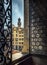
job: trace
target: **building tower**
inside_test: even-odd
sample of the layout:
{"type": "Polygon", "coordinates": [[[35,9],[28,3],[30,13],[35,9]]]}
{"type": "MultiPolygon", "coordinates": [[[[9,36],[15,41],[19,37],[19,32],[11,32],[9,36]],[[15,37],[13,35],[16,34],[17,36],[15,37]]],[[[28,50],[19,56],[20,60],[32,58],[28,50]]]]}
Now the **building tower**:
{"type": "Polygon", "coordinates": [[[21,20],[22,19],[18,18],[18,26],[20,29],[21,25],[21,20]]]}

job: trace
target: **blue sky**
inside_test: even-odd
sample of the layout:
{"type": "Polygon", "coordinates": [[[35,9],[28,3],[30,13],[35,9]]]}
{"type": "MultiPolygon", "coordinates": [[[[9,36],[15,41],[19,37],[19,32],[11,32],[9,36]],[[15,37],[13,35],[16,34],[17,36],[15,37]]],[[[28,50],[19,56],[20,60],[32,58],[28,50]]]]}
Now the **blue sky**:
{"type": "Polygon", "coordinates": [[[23,28],[24,26],[24,0],[12,0],[12,25],[13,23],[16,27],[17,25],[18,19],[20,16],[21,19],[21,23],[23,28]]]}

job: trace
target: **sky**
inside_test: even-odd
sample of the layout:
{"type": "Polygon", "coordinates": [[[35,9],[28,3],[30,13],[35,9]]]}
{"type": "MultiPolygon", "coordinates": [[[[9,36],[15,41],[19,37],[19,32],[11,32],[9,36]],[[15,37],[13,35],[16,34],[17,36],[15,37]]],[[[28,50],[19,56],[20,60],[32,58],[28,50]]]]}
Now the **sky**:
{"type": "Polygon", "coordinates": [[[24,0],[12,0],[12,24],[13,24],[17,27],[18,18],[20,17],[21,19],[21,27],[24,27],[24,0]]]}

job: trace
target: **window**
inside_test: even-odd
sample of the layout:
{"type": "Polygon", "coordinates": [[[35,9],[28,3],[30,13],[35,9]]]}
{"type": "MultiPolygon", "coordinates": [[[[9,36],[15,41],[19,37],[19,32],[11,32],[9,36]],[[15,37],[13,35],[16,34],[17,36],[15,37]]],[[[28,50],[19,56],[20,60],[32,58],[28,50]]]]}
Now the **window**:
{"type": "Polygon", "coordinates": [[[17,34],[17,29],[16,32],[17,34]]]}
{"type": "Polygon", "coordinates": [[[18,46],[16,44],[16,50],[18,50],[18,46]]]}
{"type": "MultiPolygon", "coordinates": [[[[25,50],[24,52],[24,49],[28,48],[27,49],[29,48],[26,46],[29,46],[25,44],[24,46],[24,28],[25,30],[24,25],[24,0],[12,0],[12,25],[14,30],[13,31],[14,37],[12,35],[12,38],[14,38],[14,44],[12,42],[13,46],[13,51],[16,53],[12,54],[12,61],[13,59],[16,60],[19,58],[15,59],[17,58],[15,58],[18,52],[20,54],[23,55],[21,57],[25,55],[26,54],[28,54],[29,50],[25,50]],[[24,47],[25,45],[25,48],[24,47]],[[24,53],[22,53],[22,52],[23,52],[24,53]],[[21,52],[21,53],[20,53],[20,52],[21,52]],[[14,56],[15,55],[15,57],[14,56]]],[[[28,44],[27,42],[29,41],[25,42],[28,44]]],[[[18,57],[18,56],[17,55],[17,57],[18,57]]]]}
{"type": "Polygon", "coordinates": [[[23,42],[22,43],[23,45],[23,42]]]}
{"type": "Polygon", "coordinates": [[[17,33],[16,36],[17,38],[17,33]]]}
{"type": "Polygon", "coordinates": [[[22,51],[22,46],[19,46],[19,51],[22,51]]]}
{"type": "Polygon", "coordinates": [[[18,43],[21,44],[21,42],[18,43]]]}
{"type": "Polygon", "coordinates": [[[18,41],[18,38],[15,38],[15,41],[18,41]]]}
{"type": "Polygon", "coordinates": [[[21,34],[21,31],[19,31],[19,34],[21,34]]]}
{"type": "Polygon", "coordinates": [[[16,41],[15,44],[18,44],[18,41],[16,41]]]}
{"type": "MultiPolygon", "coordinates": [[[[17,55],[16,53],[21,53],[22,55],[21,57],[24,56],[25,54],[22,53],[22,51],[25,53],[26,52],[28,53],[29,52],[29,47],[28,47],[29,46],[29,42],[30,42],[30,50],[32,51],[29,53],[36,54],[37,53],[37,54],[44,54],[44,55],[47,55],[47,16],[46,15],[47,15],[47,11],[46,11],[46,5],[44,4],[44,8],[42,7],[43,5],[42,4],[43,4],[43,2],[41,0],[42,4],[40,4],[39,0],[37,3],[39,2],[40,5],[36,4],[36,2],[34,0],[32,0],[32,3],[31,0],[29,0],[30,2],[27,2],[28,0],[26,0],[26,1],[25,0],[23,1],[22,0],[12,0],[12,11],[11,11],[11,3],[10,2],[11,0],[4,0],[2,1],[2,0],[0,0],[0,50],[2,51],[0,53],[1,53],[1,56],[0,56],[1,57],[0,60],[2,60],[2,57],[3,57],[3,61],[5,57],[5,63],[7,63],[5,65],[7,64],[8,65],[8,64],[11,61],[11,43],[12,43],[12,54],[13,56],[12,56],[13,58],[12,59],[15,58],[16,61],[16,57],[13,57],[14,55],[13,54],[16,54],[15,56],[17,55]],[[19,34],[23,34],[21,35],[20,43],[19,43],[19,37],[17,37],[17,35],[19,36],[19,34]],[[23,49],[26,49],[27,48],[27,51],[24,50],[24,52],[23,49]],[[29,6],[27,7],[27,4],[29,3],[29,6]],[[28,3],[25,3],[23,4],[24,1],[28,3]],[[11,18],[11,13],[12,13],[12,18],[11,18]],[[23,41],[25,41],[25,46],[23,41]],[[25,25],[22,24],[25,22],[25,25]],[[23,6],[25,6],[25,10],[23,6]],[[11,32],[12,32],[12,36],[11,36],[11,32]],[[25,13],[25,16],[23,15],[25,13]],[[39,10],[40,8],[41,10],[39,10]],[[24,10],[25,12],[23,12],[24,10]],[[35,6],[34,3],[35,3],[35,6]],[[23,33],[26,32],[26,33],[23,33]],[[3,3],[3,2],[5,2],[3,3]],[[28,7],[30,7],[28,8],[28,7]],[[29,13],[29,12],[31,12],[29,13]],[[45,12],[43,13],[43,12],[45,12]],[[44,14],[46,14],[44,15],[44,14]],[[13,19],[11,20],[11,19],[13,19]],[[24,20],[24,19],[26,19],[24,20]],[[6,21],[4,22],[4,21],[6,21]],[[13,22],[11,23],[11,22],[13,22]],[[13,25],[11,26],[11,25],[13,25]],[[29,33],[29,32],[31,32],[29,33]],[[16,34],[18,34],[16,35],[16,34]],[[23,35],[23,37],[22,36],[23,35]],[[11,38],[11,37],[13,37],[11,38]],[[31,38],[29,39],[29,38],[31,38]],[[22,41],[22,40],[24,40],[22,41]],[[33,1],[34,1],[34,2],[33,1]],[[6,6],[7,5],[7,6],[6,6]],[[27,8],[27,9],[26,8],[27,8]],[[43,10],[43,11],[42,10],[43,10]],[[5,15],[4,14],[5,14],[5,15]],[[2,25],[3,24],[3,25],[2,25]],[[25,27],[24,27],[25,26],[25,27]],[[13,35],[14,34],[14,35],[13,35]],[[25,36],[25,37],[24,36],[25,36]],[[23,37],[24,37],[24,38],[23,37]],[[12,40],[11,40],[12,39],[12,40]],[[22,45],[23,44],[23,45],[22,45]],[[7,59],[7,60],[6,59],[7,59]]],[[[1,65],[4,65],[4,64],[1,64],[1,65]]],[[[1,61],[0,63],[2,63],[1,61]]],[[[44,3],[45,3],[45,2],[44,3]]],[[[18,59],[18,58],[17,58],[18,59]]]]}
{"type": "Polygon", "coordinates": [[[22,42],[24,39],[25,38],[22,38],[22,42]]]}

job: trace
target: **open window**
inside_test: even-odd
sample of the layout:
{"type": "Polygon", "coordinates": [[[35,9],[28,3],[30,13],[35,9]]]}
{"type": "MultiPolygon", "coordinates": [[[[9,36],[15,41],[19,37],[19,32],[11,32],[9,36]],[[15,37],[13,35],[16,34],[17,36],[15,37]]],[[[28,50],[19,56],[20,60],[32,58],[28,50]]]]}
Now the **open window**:
{"type": "Polygon", "coordinates": [[[27,28],[25,28],[26,22],[24,19],[24,0],[12,0],[12,61],[16,60],[28,54],[29,52],[29,42],[28,38],[29,40],[28,36],[29,37],[28,33],[29,33],[27,29],[29,28],[25,29],[27,28]],[[25,22],[24,23],[24,21],[25,21],[25,22]],[[26,39],[26,37],[27,37],[27,38],[26,39]]]}

